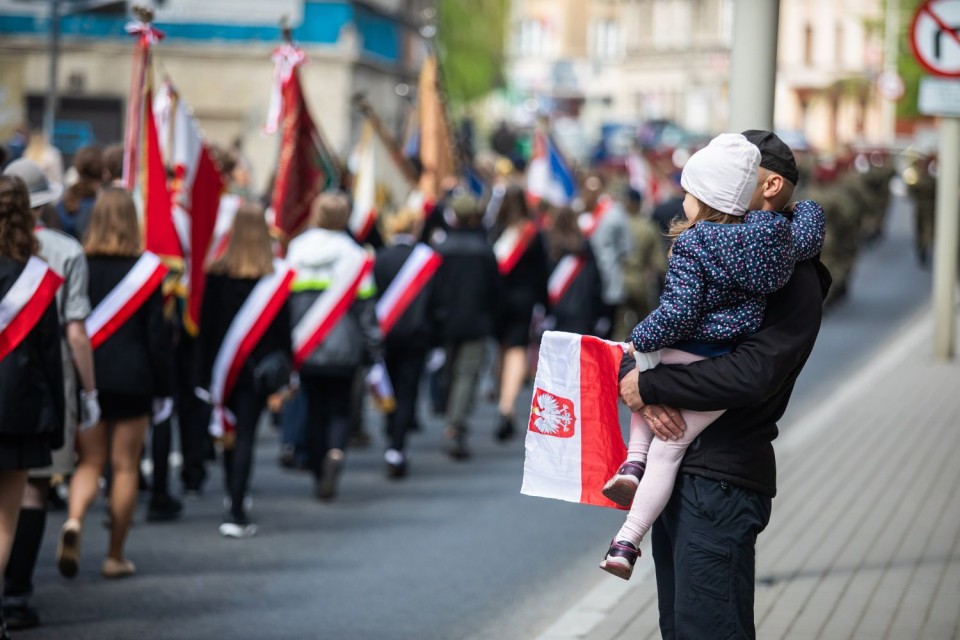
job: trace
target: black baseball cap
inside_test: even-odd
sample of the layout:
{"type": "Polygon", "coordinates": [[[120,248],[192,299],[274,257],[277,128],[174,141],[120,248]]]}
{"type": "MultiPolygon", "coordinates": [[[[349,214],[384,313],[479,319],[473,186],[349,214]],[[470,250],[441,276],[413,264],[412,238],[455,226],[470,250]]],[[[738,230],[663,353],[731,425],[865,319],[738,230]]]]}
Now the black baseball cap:
{"type": "Polygon", "coordinates": [[[746,130],[741,133],[760,150],[761,156],[760,166],[778,174],[796,186],[799,179],[799,173],[793,152],[777,135],[772,132],[763,130],[746,130]]]}

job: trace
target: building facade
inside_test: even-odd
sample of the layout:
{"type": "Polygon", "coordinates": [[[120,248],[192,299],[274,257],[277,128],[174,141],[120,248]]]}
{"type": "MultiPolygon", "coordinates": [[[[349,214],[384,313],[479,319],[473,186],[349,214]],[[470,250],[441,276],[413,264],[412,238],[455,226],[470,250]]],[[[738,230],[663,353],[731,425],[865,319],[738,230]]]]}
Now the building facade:
{"type": "MultiPolygon", "coordinates": [[[[513,94],[523,99],[536,98],[549,110],[579,117],[588,130],[596,130],[604,123],[629,123],[661,118],[672,120],[693,131],[711,133],[723,130],[727,123],[729,70],[735,0],[514,0],[511,17],[507,76],[513,94]]],[[[801,133],[817,148],[834,149],[850,141],[881,139],[880,99],[874,83],[882,67],[882,0],[781,0],[775,118],[777,129],[801,133]]]]}
{"type": "MultiPolygon", "coordinates": [[[[253,166],[256,185],[263,189],[275,164],[278,140],[261,134],[269,103],[273,69],[270,54],[280,41],[279,19],[287,15],[295,42],[306,50],[309,62],[300,71],[311,110],[333,147],[345,157],[358,138],[361,118],[351,107],[351,96],[363,91],[388,125],[400,132],[410,102],[398,94],[397,85],[414,83],[427,48],[419,32],[422,10],[433,3],[428,0],[272,0],[268,3],[257,0],[167,0],[157,9],[156,26],[167,35],[154,49],[156,81],[169,76],[196,115],[208,139],[224,146],[239,138],[253,166]]],[[[124,33],[128,8],[119,2],[117,9],[61,17],[61,52],[57,80],[59,95],[57,134],[60,146],[77,146],[85,142],[109,143],[122,139],[126,103],[130,84],[133,38],[124,33]]],[[[48,81],[50,23],[45,8],[10,0],[0,0],[0,140],[21,123],[40,124],[48,81]]]]}

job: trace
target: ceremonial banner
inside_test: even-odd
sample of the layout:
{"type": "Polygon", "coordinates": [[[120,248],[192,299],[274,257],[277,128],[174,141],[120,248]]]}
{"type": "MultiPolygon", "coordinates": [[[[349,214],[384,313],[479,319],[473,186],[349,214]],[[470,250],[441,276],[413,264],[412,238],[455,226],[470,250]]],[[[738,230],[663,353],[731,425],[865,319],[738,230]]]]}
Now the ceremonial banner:
{"type": "Polygon", "coordinates": [[[285,65],[279,73],[282,84],[279,129],[281,133],[280,151],[273,194],[272,206],[277,227],[289,237],[295,235],[306,221],[312,201],[318,194],[339,182],[339,174],[334,157],[309,111],[303,92],[297,67],[305,61],[305,57],[294,48],[292,53],[284,54],[276,64],[285,65]]]}
{"type": "Polygon", "coordinates": [[[436,272],[442,262],[441,255],[425,244],[418,243],[405,262],[376,305],[376,312],[383,336],[387,335],[412,302],[420,293],[436,272]]]}
{"type": "Polygon", "coordinates": [[[559,260],[548,280],[548,301],[551,306],[555,306],[564,296],[572,283],[582,270],[585,265],[585,259],[579,256],[567,255],[559,260]]]}
{"type": "Polygon", "coordinates": [[[501,275],[506,275],[511,272],[522,257],[537,234],[537,226],[532,222],[526,222],[521,228],[510,227],[503,232],[494,245],[493,249],[498,263],[498,268],[501,275]]]}
{"type": "Polygon", "coordinates": [[[64,279],[40,259],[32,256],[28,261],[23,271],[0,301],[0,360],[2,360],[20,344],[37,324],[55,297],[57,291],[64,279]]]}
{"type": "Polygon", "coordinates": [[[457,177],[457,163],[454,153],[454,144],[440,87],[440,72],[436,55],[430,55],[423,63],[418,85],[419,152],[421,164],[423,168],[419,189],[426,199],[437,201],[442,195],[442,184],[447,177],[457,177]]]}
{"type": "Polygon", "coordinates": [[[374,139],[375,133],[372,125],[368,118],[363,124],[360,142],[358,146],[358,160],[353,179],[353,206],[348,226],[353,237],[359,242],[363,243],[375,224],[377,216],[377,196],[374,139]]]}
{"type": "Polygon", "coordinates": [[[255,347],[277,315],[290,294],[290,286],[295,274],[292,268],[284,261],[274,260],[274,272],[261,278],[241,307],[229,327],[214,361],[209,394],[213,410],[209,427],[211,435],[218,437],[234,430],[235,418],[225,406],[232,392],[243,366],[255,347]]]}
{"type": "Polygon", "coordinates": [[[181,237],[189,263],[186,270],[187,302],[184,312],[184,326],[194,337],[198,333],[202,298],[205,281],[205,260],[211,248],[221,196],[224,186],[220,172],[213,160],[211,151],[188,107],[180,97],[170,81],[166,81],[154,102],[159,136],[167,161],[173,172],[174,219],[184,221],[186,228],[181,237]]]}
{"type": "Polygon", "coordinates": [[[101,345],[143,305],[162,283],[168,270],[162,263],[158,256],[146,251],[123,278],[92,311],[85,321],[86,331],[94,351],[101,345]]]}
{"type": "Polygon", "coordinates": [[[358,247],[355,252],[338,260],[333,269],[330,286],[320,294],[294,328],[292,336],[293,341],[294,369],[299,369],[313,351],[326,337],[350,308],[364,279],[372,275],[373,259],[358,247]]]}
{"type": "Polygon", "coordinates": [[[521,494],[616,508],[620,508],[601,494],[602,488],[627,457],[618,414],[618,370],[624,352],[622,345],[587,336],[549,331],[542,337],[531,412],[526,436],[524,472],[521,494]]]}

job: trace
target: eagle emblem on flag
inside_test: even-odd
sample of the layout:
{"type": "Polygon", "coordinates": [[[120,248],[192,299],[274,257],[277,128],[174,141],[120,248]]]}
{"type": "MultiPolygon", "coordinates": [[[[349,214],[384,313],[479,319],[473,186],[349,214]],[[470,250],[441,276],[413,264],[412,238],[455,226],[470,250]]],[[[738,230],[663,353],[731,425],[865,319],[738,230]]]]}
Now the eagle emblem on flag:
{"type": "Polygon", "coordinates": [[[529,426],[529,430],[544,435],[568,439],[574,435],[575,429],[574,405],[572,401],[555,395],[537,387],[533,400],[529,426]]]}

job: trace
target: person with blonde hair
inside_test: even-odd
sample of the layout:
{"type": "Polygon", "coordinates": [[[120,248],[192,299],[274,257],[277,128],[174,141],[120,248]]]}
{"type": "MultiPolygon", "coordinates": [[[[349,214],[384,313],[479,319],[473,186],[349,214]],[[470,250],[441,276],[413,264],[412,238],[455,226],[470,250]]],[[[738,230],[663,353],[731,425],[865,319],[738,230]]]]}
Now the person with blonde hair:
{"type": "Polygon", "coordinates": [[[120,578],[135,574],[135,565],[125,557],[124,548],[136,503],[139,480],[139,460],[156,399],[170,398],[172,365],[168,335],[163,326],[162,299],[159,280],[142,282],[135,290],[130,290],[135,274],[155,256],[143,254],[140,229],[133,200],[124,190],[111,188],[102,192],[93,208],[84,247],[90,272],[89,297],[94,309],[91,318],[110,306],[109,297],[126,296],[127,300],[138,300],[131,312],[94,350],[101,414],[99,423],[77,435],[78,464],[70,483],[68,518],[62,527],[57,554],[59,571],[67,578],[75,577],[79,568],[80,542],[84,516],[97,495],[99,479],[109,457],[112,472],[109,550],[101,569],[104,578],[120,578]]]}
{"type": "MultiPolygon", "coordinates": [[[[58,447],[63,437],[64,396],[60,346],[60,331],[52,292],[48,289],[45,296],[39,295],[42,282],[19,311],[25,312],[33,306],[37,320],[22,336],[13,335],[10,324],[4,321],[0,331],[0,575],[5,571],[17,531],[21,502],[27,482],[28,469],[50,465],[51,450],[58,447]]],[[[5,315],[13,311],[17,301],[6,299],[12,288],[31,272],[49,269],[35,255],[40,247],[33,231],[34,224],[28,192],[23,182],[17,176],[0,176],[0,303],[5,315]]],[[[4,615],[0,612],[0,639],[9,639],[4,615]]]]}
{"type": "Polygon", "coordinates": [[[387,371],[393,386],[396,402],[396,409],[387,415],[386,424],[390,444],[384,455],[387,476],[392,479],[399,479],[406,475],[409,457],[406,447],[407,434],[415,428],[417,399],[427,354],[433,343],[436,326],[436,311],[433,296],[433,276],[440,261],[437,253],[417,240],[423,228],[423,216],[416,209],[404,208],[386,218],[384,222],[387,244],[377,252],[374,273],[377,287],[382,293],[377,315],[385,319],[380,323],[386,334],[384,338],[384,358],[387,371]],[[390,302],[406,300],[406,306],[402,309],[390,302]]]}
{"type": "Polygon", "coordinates": [[[288,304],[289,280],[284,277],[287,268],[273,257],[271,240],[262,207],[248,203],[240,206],[236,213],[225,251],[209,265],[202,307],[199,341],[199,386],[214,396],[219,379],[235,378],[232,388],[222,387],[219,408],[214,397],[214,417],[211,421],[211,431],[219,430],[217,413],[232,416],[233,431],[223,433],[223,459],[228,510],[218,530],[224,537],[243,538],[255,535],[257,528],[251,523],[247,510],[249,486],[253,467],[256,429],[269,397],[289,383],[291,355],[290,314],[288,304]],[[242,338],[252,338],[254,345],[246,357],[239,350],[231,352],[231,344],[242,338]]]}
{"type": "Polygon", "coordinates": [[[308,422],[306,440],[310,466],[313,471],[315,498],[328,501],[335,497],[350,435],[350,412],[354,379],[361,366],[379,361],[381,336],[375,309],[376,284],[364,265],[369,259],[364,250],[346,233],[351,210],[348,198],[341,192],[326,192],[316,197],[311,206],[310,228],[292,240],[288,248],[287,257],[297,273],[292,286],[291,311],[295,331],[316,336],[316,346],[302,354],[303,362],[300,372],[301,388],[306,398],[308,422]],[[325,335],[307,323],[317,315],[310,312],[325,309],[330,299],[338,302],[329,312],[322,312],[322,326],[330,327],[325,335]]]}

